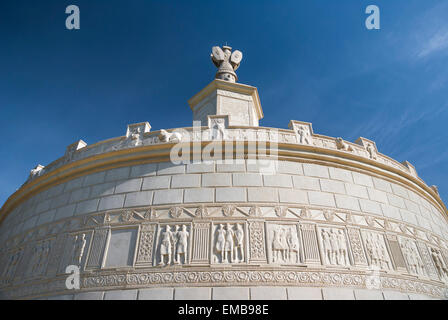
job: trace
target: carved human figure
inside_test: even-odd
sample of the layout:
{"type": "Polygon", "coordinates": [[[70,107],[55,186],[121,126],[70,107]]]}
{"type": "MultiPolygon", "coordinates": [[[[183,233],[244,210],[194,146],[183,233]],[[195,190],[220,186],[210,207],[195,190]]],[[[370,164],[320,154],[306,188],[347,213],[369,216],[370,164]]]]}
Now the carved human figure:
{"type": "Polygon", "coordinates": [[[330,233],[330,237],[331,251],[332,252],[331,257],[331,264],[336,265],[338,265],[340,260],[340,254],[339,245],[338,236],[334,229],[331,229],[330,233]]]}
{"type": "Polygon", "coordinates": [[[244,261],[244,232],[242,224],[236,224],[237,228],[235,232],[235,240],[234,254],[235,262],[244,261]],[[239,257],[241,257],[240,261],[239,257]]]}
{"type": "Polygon", "coordinates": [[[332,264],[333,259],[332,256],[333,255],[331,243],[330,239],[330,235],[326,230],[322,229],[321,231],[321,235],[323,246],[325,259],[327,264],[332,264]]]}
{"type": "Polygon", "coordinates": [[[288,251],[289,261],[292,262],[293,254],[295,255],[296,259],[295,263],[300,263],[299,248],[299,240],[297,236],[297,232],[291,228],[292,229],[288,229],[287,235],[288,251]]]}
{"type": "Polygon", "coordinates": [[[338,240],[339,255],[339,259],[340,259],[338,264],[341,265],[345,266],[349,265],[348,250],[346,240],[344,234],[342,230],[338,230],[337,236],[338,240]]]}
{"type": "Polygon", "coordinates": [[[226,263],[230,257],[231,264],[234,260],[234,254],[233,256],[234,248],[234,232],[230,224],[227,224],[226,226],[225,243],[223,257],[223,258],[226,263]]]}
{"type": "Polygon", "coordinates": [[[448,281],[448,269],[445,263],[440,251],[434,248],[431,248],[431,256],[433,260],[439,275],[444,281],[448,281]]]}
{"type": "Polygon", "coordinates": [[[174,240],[173,232],[171,230],[169,225],[167,225],[161,235],[160,254],[160,260],[159,265],[165,265],[165,256],[166,258],[166,265],[170,265],[172,261],[172,248],[174,240]]]}
{"type": "Polygon", "coordinates": [[[281,228],[279,227],[273,230],[273,231],[272,252],[273,250],[273,262],[280,262],[283,250],[281,238],[281,228]]]}
{"type": "Polygon", "coordinates": [[[368,143],[366,149],[369,155],[370,159],[376,160],[377,156],[376,158],[376,153],[374,148],[372,144],[370,143],[368,143]]]}
{"type": "Polygon", "coordinates": [[[188,244],[189,232],[187,231],[187,227],[186,225],[182,225],[181,230],[176,233],[177,240],[176,245],[176,262],[180,264],[181,262],[181,256],[183,256],[184,265],[187,261],[188,244]]]}
{"type": "Polygon", "coordinates": [[[211,139],[214,140],[218,140],[218,139],[222,140],[226,139],[226,133],[225,124],[225,120],[223,119],[214,119],[213,124],[211,130],[211,139]]]}
{"type": "Polygon", "coordinates": [[[9,259],[8,264],[3,273],[3,275],[8,281],[12,277],[16,268],[20,256],[19,252],[15,252],[17,253],[11,255],[9,259]]]}
{"type": "Polygon", "coordinates": [[[380,262],[379,259],[379,254],[378,247],[371,233],[367,233],[366,242],[366,249],[371,261],[371,264],[380,268],[381,268],[380,262]]]}
{"type": "Polygon", "coordinates": [[[304,127],[303,126],[299,126],[297,129],[297,133],[299,138],[299,143],[302,144],[311,144],[311,137],[308,130],[304,127]]]}
{"type": "Polygon", "coordinates": [[[220,224],[217,229],[216,234],[217,232],[217,238],[215,248],[218,255],[221,259],[221,263],[223,263],[225,259],[224,255],[226,240],[226,232],[224,229],[223,224],[220,224]]]}
{"type": "Polygon", "coordinates": [[[141,128],[136,127],[134,132],[133,132],[130,137],[132,142],[133,147],[134,146],[138,146],[142,144],[141,137],[141,128]]]}
{"type": "Polygon", "coordinates": [[[85,248],[86,244],[85,233],[78,235],[75,236],[73,250],[73,255],[72,260],[74,264],[80,265],[81,263],[85,248]]]}
{"type": "Polygon", "coordinates": [[[385,269],[390,270],[391,268],[390,262],[388,258],[387,250],[381,238],[381,234],[377,234],[376,236],[376,240],[375,242],[377,250],[377,254],[381,269],[385,269]]]}

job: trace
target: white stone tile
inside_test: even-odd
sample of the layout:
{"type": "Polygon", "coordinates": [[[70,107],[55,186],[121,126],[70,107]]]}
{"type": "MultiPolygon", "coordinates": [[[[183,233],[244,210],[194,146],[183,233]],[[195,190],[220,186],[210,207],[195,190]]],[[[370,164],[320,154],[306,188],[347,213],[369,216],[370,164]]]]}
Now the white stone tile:
{"type": "Polygon", "coordinates": [[[317,177],[324,178],[329,178],[328,168],[325,166],[314,164],[305,163],[303,164],[304,174],[307,176],[317,177]]]}
{"type": "Polygon", "coordinates": [[[322,292],[321,288],[309,287],[289,287],[287,288],[288,296],[288,300],[321,300],[323,299],[322,292]]]}
{"type": "Polygon", "coordinates": [[[71,204],[66,206],[58,208],[54,217],[54,221],[55,221],[73,216],[74,212],[75,212],[76,204],[71,204]]]}
{"type": "Polygon", "coordinates": [[[396,184],[391,184],[392,189],[393,193],[403,198],[408,199],[409,199],[409,196],[407,190],[403,187],[396,184]]]}
{"type": "Polygon", "coordinates": [[[174,300],[210,300],[211,298],[211,288],[198,287],[190,288],[180,288],[178,287],[173,290],[175,290],[174,295],[174,300]]]}
{"type": "Polygon", "coordinates": [[[320,192],[314,191],[308,191],[308,199],[310,204],[315,205],[330,206],[334,207],[335,203],[333,194],[320,192]]]}
{"type": "Polygon", "coordinates": [[[346,189],[347,195],[353,196],[355,197],[368,199],[368,195],[366,187],[348,183],[345,183],[345,187],[346,189]]]}
{"type": "Polygon", "coordinates": [[[384,300],[384,298],[382,292],[378,290],[360,289],[355,289],[354,292],[356,300],[384,300]]]}
{"type": "Polygon", "coordinates": [[[81,201],[88,199],[90,195],[91,187],[83,187],[83,188],[75,190],[71,192],[70,201],[70,203],[73,203],[81,201]]]}
{"type": "Polygon", "coordinates": [[[243,188],[227,187],[229,188],[216,188],[216,201],[219,202],[245,202],[246,200],[246,190],[247,189],[243,188]]]}
{"type": "Polygon", "coordinates": [[[401,198],[395,195],[391,194],[387,194],[388,200],[390,205],[400,208],[405,208],[404,200],[401,198]]]}
{"type": "Polygon", "coordinates": [[[157,163],[149,163],[147,164],[138,165],[131,167],[130,178],[141,177],[152,176],[156,175],[157,167],[157,163]]]}
{"type": "Polygon", "coordinates": [[[383,191],[387,193],[392,193],[392,190],[389,182],[382,179],[377,178],[373,177],[372,179],[374,184],[374,187],[379,190],[383,191]]]}
{"type": "Polygon", "coordinates": [[[274,160],[260,159],[248,159],[247,162],[247,172],[251,172],[263,174],[274,174],[278,172],[278,165],[279,161],[274,160]]]}
{"type": "Polygon", "coordinates": [[[335,194],[336,205],[337,207],[342,209],[346,209],[360,211],[359,201],[357,198],[344,195],[335,194]]]}
{"type": "Polygon", "coordinates": [[[406,208],[410,211],[416,214],[420,214],[419,205],[409,200],[406,199],[404,200],[406,208]]]}
{"type": "Polygon", "coordinates": [[[292,187],[292,179],[290,175],[278,174],[274,175],[263,175],[264,186],[271,187],[281,187],[288,188],[292,187]]]}
{"type": "Polygon", "coordinates": [[[57,296],[53,296],[47,297],[47,300],[73,300],[73,295],[55,295],[57,296]]]}
{"type": "Polygon", "coordinates": [[[278,192],[276,188],[260,187],[251,187],[249,188],[248,189],[248,201],[253,202],[277,202],[278,200],[278,192]]]}
{"type": "Polygon", "coordinates": [[[69,203],[70,195],[72,194],[68,193],[64,193],[60,195],[55,197],[50,200],[51,202],[50,207],[51,209],[60,207],[65,205],[69,203]]]}
{"type": "Polygon", "coordinates": [[[136,300],[137,296],[138,290],[115,290],[113,291],[106,291],[104,295],[104,300],[136,300]]]}
{"type": "Polygon", "coordinates": [[[298,189],[309,190],[314,190],[318,191],[320,190],[320,186],[319,179],[310,177],[302,176],[293,176],[293,180],[294,188],[298,189]]]}
{"type": "Polygon", "coordinates": [[[355,300],[353,289],[345,288],[322,288],[323,298],[325,300],[355,300]]]}
{"type": "Polygon", "coordinates": [[[125,202],[124,207],[143,206],[151,205],[152,201],[153,192],[151,191],[142,191],[138,192],[135,192],[126,194],[125,202]]]}
{"type": "Polygon", "coordinates": [[[40,214],[37,221],[36,226],[40,225],[53,221],[54,215],[55,217],[56,210],[54,209],[40,214]]]}
{"type": "Polygon", "coordinates": [[[174,289],[172,288],[149,288],[147,289],[140,289],[139,292],[138,296],[138,300],[173,300],[174,294],[174,289]]]}
{"type": "Polygon", "coordinates": [[[251,300],[285,300],[287,299],[287,295],[286,288],[284,287],[252,287],[250,288],[251,300]]]}
{"type": "Polygon", "coordinates": [[[343,169],[331,167],[329,167],[329,170],[330,178],[335,180],[339,180],[344,182],[353,183],[353,179],[351,171],[343,169]]]}
{"type": "Polygon", "coordinates": [[[415,214],[403,209],[400,209],[400,213],[403,220],[406,222],[416,225],[418,224],[416,215],[415,214]]]}
{"type": "Polygon", "coordinates": [[[400,292],[396,291],[392,291],[385,290],[383,293],[385,300],[409,300],[409,296],[407,294],[400,292]]]}
{"type": "Polygon", "coordinates": [[[299,175],[303,175],[303,168],[301,163],[290,161],[278,161],[278,167],[277,172],[279,173],[290,174],[299,175]]]}
{"type": "Polygon", "coordinates": [[[183,199],[183,190],[181,189],[174,189],[170,190],[156,190],[154,194],[154,198],[153,203],[155,205],[160,204],[164,204],[181,203],[183,199]]]}
{"type": "Polygon", "coordinates": [[[158,164],[157,175],[176,174],[181,174],[185,173],[185,165],[181,164],[180,165],[176,165],[170,162],[164,162],[158,164]]]}
{"type": "Polygon", "coordinates": [[[213,202],[214,200],[214,189],[212,188],[194,188],[190,189],[186,189],[184,192],[184,202],[186,203],[203,202],[213,202]]]}
{"type": "Polygon", "coordinates": [[[106,172],[107,171],[103,171],[99,172],[92,174],[86,176],[83,182],[83,186],[87,186],[96,184],[103,183],[105,178],[106,172]]]}
{"type": "Polygon", "coordinates": [[[36,208],[35,213],[38,213],[46,211],[50,209],[51,199],[47,200],[45,200],[37,204],[36,208]]]}
{"type": "Polygon", "coordinates": [[[171,176],[158,176],[156,177],[150,177],[144,178],[142,186],[142,190],[146,190],[151,189],[149,190],[161,189],[165,189],[170,187],[170,184],[171,176]]]}
{"type": "Polygon", "coordinates": [[[377,190],[372,188],[368,188],[367,191],[368,191],[369,199],[375,201],[387,204],[388,202],[387,195],[385,192],[377,190]]]}
{"type": "Polygon", "coordinates": [[[401,216],[398,208],[385,204],[383,204],[381,205],[384,216],[395,219],[401,219],[401,216]]]}
{"type": "Polygon", "coordinates": [[[207,174],[202,174],[202,186],[206,187],[209,186],[231,186],[232,184],[232,178],[231,174],[227,173],[205,173],[207,174]]]}
{"type": "Polygon", "coordinates": [[[86,177],[82,176],[71,180],[66,183],[64,190],[64,192],[67,192],[81,187],[84,179],[86,177]]]}
{"type": "Polygon", "coordinates": [[[212,288],[212,300],[249,300],[249,288],[241,287],[216,287],[212,288]]]}
{"type": "Polygon", "coordinates": [[[117,193],[132,192],[138,191],[141,189],[142,183],[142,179],[140,178],[138,179],[133,179],[121,181],[116,183],[115,191],[116,195],[117,193]]]}
{"type": "Polygon", "coordinates": [[[361,211],[374,214],[381,215],[382,215],[382,211],[381,208],[380,203],[369,200],[363,199],[359,199],[359,202],[361,207],[361,211]]]}
{"type": "Polygon", "coordinates": [[[100,197],[113,194],[114,192],[115,187],[115,183],[113,182],[108,182],[110,183],[105,183],[92,186],[90,196],[91,198],[100,197]]]}
{"type": "Polygon", "coordinates": [[[61,194],[63,191],[65,187],[65,184],[60,184],[58,185],[53,187],[47,190],[47,198],[52,198],[57,196],[61,194]]]}
{"type": "Polygon", "coordinates": [[[183,188],[196,187],[200,187],[201,183],[201,175],[199,174],[184,174],[182,175],[176,175],[172,176],[171,184],[171,188],[183,188]]]}
{"type": "Polygon", "coordinates": [[[119,194],[121,195],[114,195],[101,198],[98,210],[100,211],[103,210],[107,210],[111,209],[122,208],[123,207],[125,195],[123,194],[119,194]]]}
{"type": "MultiPolygon", "coordinates": [[[[435,298],[421,294],[409,293],[408,295],[410,300],[434,300],[435,298]]],[[[404,300],[406,300],[405,298],[404,300]]]]}
{"type": "Polygon", "coordinates": [[[215,163],[213,162],[200,162],[202,163],[197,163],[187,164],[186,167],[186,172],[189,173],[211,173],[215,172],[215,163]]]}
{"type": "Polygon", "coordinates": [[[107,171],[105,179],[106,182],[121,180],[126,179],[129,177],[130,173],[130,167],[120,167],[122,168],[117,168],[107,171]]]}
{"type": "Polygon", "coordinates": [[[352,175],[354,180],[354,184],[361,185],[369,187],[373,187],[373,184],[372,177],[365,174],[360,173],[356,172],[352,172],[352,175]]]}
{"type": "Polygon", "coordinates": [[[36,225],[38,218],[38,216],[33,216],[24,222],[22,229],[21,227],[22,232],[34,227],[36,225]]]}
{"type": "Polygon", "coordinates": [[[323,192],[329,192],[333,193],[344,194],[346,193],[345,189],[344,184],[343,182],[326,179],[320,179],[320,183],[321,189],[323,192]]]}
{"type": "Polygon", "coordinates": [[[246,170],[246,166],[245,162],[239,163],[235,163],[235,161],[231,161],[234,162],[229,164],[225,163],[221,163],[223,164],[218,163],[216,164],[216,168],[217,172],[245,172],[246,170]]]}
{"type": "Polygon", "coordinates": [[[97,210],[99,199],[91,199],[93,200],[89,200],[80,202],[76,205],[75,215],[84,214],[94,212],[97,210]]]}
{"type": "Polygon", "coordinates": [[[278,190],[280,202],[285,203],[293,203],[304,204],[308,204],[308,200],[306,191],[293,189],[286,189],[280,188],[278,190]]]}
{"type": "Polygon", "coordinates": [[[233,176],[233,186],[262,186],[263,184],[263,179],[261,174],[257,173],[234,173],[233,176]]]}
{"type": "Polygon", "coordinates": [[[92,292],[84,292],[78,293],[74,295],[74,300],[102,300],[104,295],[104,292],[102,291],[94,291],[92,292]]]}

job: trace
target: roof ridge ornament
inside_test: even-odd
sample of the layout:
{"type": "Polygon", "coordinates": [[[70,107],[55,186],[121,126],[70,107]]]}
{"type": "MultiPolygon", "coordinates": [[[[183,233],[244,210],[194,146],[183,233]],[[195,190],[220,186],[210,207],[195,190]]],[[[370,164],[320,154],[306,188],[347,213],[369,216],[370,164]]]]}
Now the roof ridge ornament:
{"type": "Polygon", "coordinates": [[[238,80],[238,78],[235,72],[238,68],[242,59],[243,55],[241,51],[237,50],[231,52],[232,48],[226,45],[221,47],[215,45],[212,49],[211,57],[212,61],[218,70],[214,78],[234,83],[238,80]]]}

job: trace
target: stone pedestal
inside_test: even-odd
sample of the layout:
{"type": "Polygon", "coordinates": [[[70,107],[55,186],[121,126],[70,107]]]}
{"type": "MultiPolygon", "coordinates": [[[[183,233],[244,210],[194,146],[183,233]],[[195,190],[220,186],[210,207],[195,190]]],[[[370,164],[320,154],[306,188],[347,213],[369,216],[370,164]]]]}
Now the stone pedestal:
{"type": "Polygon", "coordinates": [[[263,118],[263,114],[258,93],[257,88],[251,86],[238,83],[233,83],[216,79],[208,85],[188,101],[193,113],[193,121],[201,121],[201,126],[208,126],[208,121],[207,116],[212,115],[228,115],[229,121],[228,126],[259,126],[259,120],[263,118]]]}

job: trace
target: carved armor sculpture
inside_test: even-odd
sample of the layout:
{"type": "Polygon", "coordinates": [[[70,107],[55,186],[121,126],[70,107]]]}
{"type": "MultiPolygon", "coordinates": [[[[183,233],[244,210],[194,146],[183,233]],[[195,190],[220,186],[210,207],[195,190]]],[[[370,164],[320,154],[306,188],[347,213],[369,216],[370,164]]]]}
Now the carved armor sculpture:
{"type": "Polygon", "coordinates": [[[164,233],[163,231],[161,236],[160,255],[160,265],[165,265],[165,257],[167,258],[166,263],[167,265],[171,264],[172,252],[172,247],[174,239],[173,234],[170,229],[170,225],[166,225],[164,233]]]}
{"type": "Polygon", "coordinates": [[[181,256],[183,256],[183,260],[185,264],[187,261],[188,244],[189,232],[187,231],[187,227],[186,225],[182,225],[181,230],[176,232],[176,240],[177,238],[176,247],[176,263],[180,264],[181,262],[181,256]]]}
{"type": "Polygon", "coordinates": [[[76,235],[74,240],[75,240],[74,244],[73,253],[73,263],[77,264],[81,264],[82,259],[84,252],[86,244],[85,234],[83,233],[84,234],[76,235]]]}

